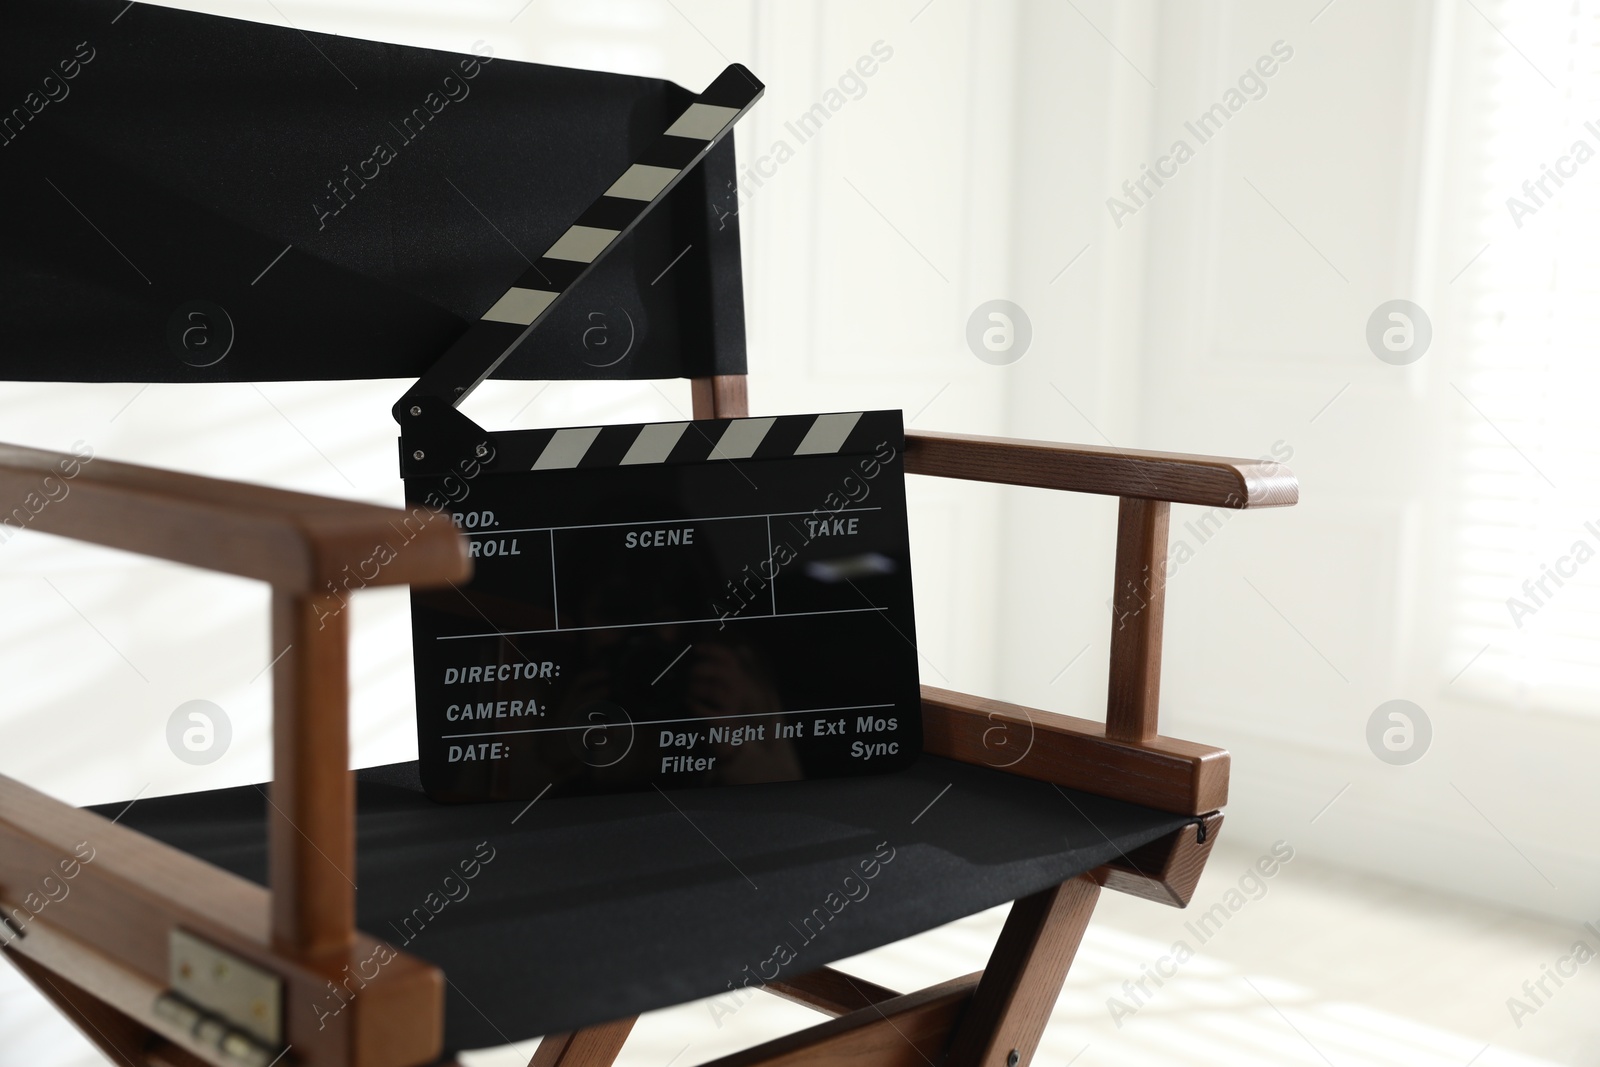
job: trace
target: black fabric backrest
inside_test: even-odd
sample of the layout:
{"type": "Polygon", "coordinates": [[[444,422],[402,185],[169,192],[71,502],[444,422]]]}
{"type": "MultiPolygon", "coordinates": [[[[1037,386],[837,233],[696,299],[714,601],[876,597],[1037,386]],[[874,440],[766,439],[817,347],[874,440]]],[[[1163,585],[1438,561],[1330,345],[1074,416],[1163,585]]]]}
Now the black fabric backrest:
{"type": "MultiPolygon", "coordinates": [[[[114,0],[33,0],[9,6],[0,53],[0,380],[146,382],[312,380],[418,376],[678,116],[691,94],[667,81],[506,61],[480,43],[474,56],[343,38],[114,0]]],[[[578,287],[494,377],[519,379],[650,378],[744,373],[745,347],[733,146],[729,137],[578,287]]]]}

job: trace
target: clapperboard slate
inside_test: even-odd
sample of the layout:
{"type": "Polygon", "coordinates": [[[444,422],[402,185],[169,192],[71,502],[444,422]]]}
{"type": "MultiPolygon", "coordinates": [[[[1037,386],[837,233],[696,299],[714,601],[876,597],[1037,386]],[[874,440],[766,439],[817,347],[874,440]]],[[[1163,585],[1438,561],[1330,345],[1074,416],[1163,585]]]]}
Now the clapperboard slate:
{"type": "MultiPolygon", "coordinates": [[[[465,801],[664,787],[756,783],[901,770],[920,753],[921,725],[899,411],[488,432],[457,409],[514,351],[539,347],[552,312],[712,150],[764,91],[750,70],[733,63],[540,255],[398,401],[401,470],[413,508],[442,510],[468,537],[476,570],[470,585],[412,592],[420,766],[424,787],[435,800],[465,801]]],[[[742,310],[732,322],[700,324],[707,337],[742,337],[742,310]]],[[[709,285],[738,284],[738,275],[711,271],[709,285]]],[[[686,306],[680,318],[706,314],[686,306]]]]}
{"type": "Polygon", "coordinates": [[[905,501],[901,412],[880,411],[496,433],[495,473],[407,479],[409,498],[446,492],[445,477],[463,501],[450,515],[468,538],[476,570],[470,585],[412,592],[421,772],[425,786],[436,799],[532,798],[541,794],[765,782],[901,770],[921,752],[920,705],[905,501]]]}

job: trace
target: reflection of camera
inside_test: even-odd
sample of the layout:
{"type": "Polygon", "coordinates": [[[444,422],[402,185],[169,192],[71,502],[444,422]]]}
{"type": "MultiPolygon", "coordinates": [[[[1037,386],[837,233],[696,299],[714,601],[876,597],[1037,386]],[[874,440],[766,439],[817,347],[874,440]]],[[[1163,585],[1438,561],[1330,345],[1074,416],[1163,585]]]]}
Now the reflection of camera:
{"type": "Polygon", "coordinates": [[[649,719],[681,712],[686,695],[687,659],[674,664],[673,659],[683,653],[688,641],[673,643],[660,628],[638,628],[614,632],[617,638],[592,650],[594,666],[610,681],[610,694],[639,719],[649,719]]]}

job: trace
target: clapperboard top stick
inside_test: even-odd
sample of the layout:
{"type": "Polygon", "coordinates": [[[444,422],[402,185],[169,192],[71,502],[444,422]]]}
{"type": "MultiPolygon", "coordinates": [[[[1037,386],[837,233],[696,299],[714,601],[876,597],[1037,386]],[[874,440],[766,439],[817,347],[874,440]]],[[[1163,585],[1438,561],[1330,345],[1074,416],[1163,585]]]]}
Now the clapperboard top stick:
{"type": "Polygon", "coordinates": [[[441,356],[395,406],[395,416],[405,428],[439,411],[439,400],[456,408],[535,331],[557,303],[656,206],[710,151],[762,95],[765,87],[744,65],[731,63],[630,167],[522,274],[464,335],[441,356]]]}
{"type": "Polygon", "coordinates": [[[838,454],[852,443],[858,452],[869,452],[880,442],[899,442],[904,432],[897,412],[853,412],[802,414],[714,420],[528,429],[495,433],[498,469],[513,471],[702,463],[723,460],[762,460],[838,454]],[[701,432],[688,432],[692,424],[701,432]]]}

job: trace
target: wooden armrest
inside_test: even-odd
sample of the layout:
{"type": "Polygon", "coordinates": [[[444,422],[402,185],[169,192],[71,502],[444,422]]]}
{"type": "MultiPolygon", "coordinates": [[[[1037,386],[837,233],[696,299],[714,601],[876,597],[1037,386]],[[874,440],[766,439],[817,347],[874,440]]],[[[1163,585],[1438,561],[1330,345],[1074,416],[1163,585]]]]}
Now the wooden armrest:
{"type": "Polygon", "coordinates": [[[372,585],[439,585],[467,578],[472,570],[465,539],[443,513],[424,505],[405,511],[97,459],[88,448],[68,454],[0,444],[0,509],[0,542],[19,529],[31,529],[270,583],[273,588],[273,781],[268,831],[273,947],[302,959],[343,959],[357,942],[354,927],[354,783],[349,768],[347,618],[343,611],[348,594],[372,585]]]}
{"type": "Polygon", "coordinates": [[[1164,736],[1123,740],[1109,734],[1104,723],[922,685],[924,750],[931,754],[1177,814],[1204,815],[1222,808],[1227,803],[1230,756],[1223,750],[1164,736]]]}
{"type": "Polygon", "coordinates": [[[908,473],[1238,509],[1289,506],[1298,501],[1298,481],[1290,470],[1273,462],[933,432],[906,433],[905,469],[908,473]]]}
{"type": "Polygon", "coordinates": [[[1114,620],[1105,735],[1114,740],[1149,741],[1157,736],[1162,631],[1171,502],[1235,509],[1290,506],[1298,502],[1298,481],[1289,469],[1271,460],[1258,461],[943,433],[907,432],[904,469],[910,473],[1116,496],[1120,498],[1115,575],[1111,605],[1114,620]]]}
{"type": "Polygon", "coordinates": [[[465,579],[471,572],[465,539],[441,513],[422,506],[406,511],[93,458],[91,454],[60,453],[0,444],[0,508],[0,540],[20,529],[31,529],[266,582],[287,593],[346,592],[368,586],[401,584],[434,585],[465,579]]]}

